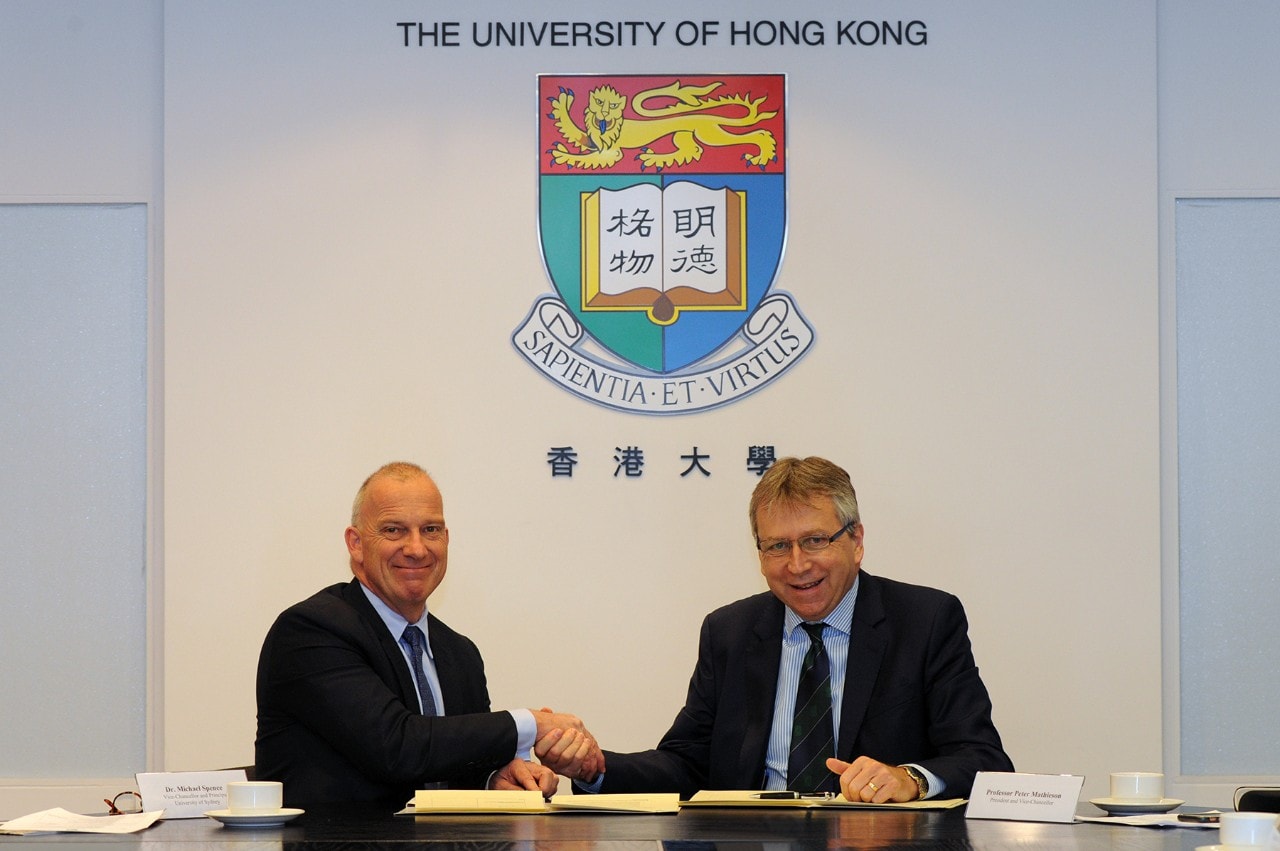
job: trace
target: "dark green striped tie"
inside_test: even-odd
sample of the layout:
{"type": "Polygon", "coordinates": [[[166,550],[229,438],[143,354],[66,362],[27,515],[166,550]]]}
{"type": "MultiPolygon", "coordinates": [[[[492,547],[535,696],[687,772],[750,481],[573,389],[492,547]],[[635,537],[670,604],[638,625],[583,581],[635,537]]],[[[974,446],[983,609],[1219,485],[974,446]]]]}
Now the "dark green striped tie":
{"type": "Polygon", "coordinates": [[[810,646],[803,662],[798,685],[789,759],[787,788],[797,792],[836,791],[839,778],[824,765],[826,758],[835,756],[829,661],[822,639],[825,623],[802,623],[810,639],[810,646]]]}

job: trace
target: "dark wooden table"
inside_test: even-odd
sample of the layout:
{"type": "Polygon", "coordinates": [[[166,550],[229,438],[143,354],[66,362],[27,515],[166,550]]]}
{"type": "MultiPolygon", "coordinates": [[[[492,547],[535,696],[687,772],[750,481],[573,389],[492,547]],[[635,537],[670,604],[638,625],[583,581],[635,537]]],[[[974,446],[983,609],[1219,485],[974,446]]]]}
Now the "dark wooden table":
{"type": "MultiPolygon", "coordinates": [[[[581,851],[588,848],[618,851],[798,851],[844,848],[1064,849],[1180,849],[1186,851],[1218,842],[1217,830],[1159,829],[1086,823],[1060,824],[966,820],[963,808],[945,811],[903,811],[865,810],[837,812],[808,810],[686,809],[678,815],[624,815],[576,813],[515,816],[394,816],[387,807],[313,807],[292,823],[274,828],[232,828],[206,818],[164,821],[143,832],[129,835],[67,834],[22,837],[0,836],[0,851],[22,847],[47,851],[107,846],[139,848],[148,851],[166,846],[215,851],[304,851],[309,848],[359,851],[415,845],[430,846],[432,851],[581,851]]],[[[1087,803],[1079,808],[1082,815],[1101,814],[1087,803]]]]}

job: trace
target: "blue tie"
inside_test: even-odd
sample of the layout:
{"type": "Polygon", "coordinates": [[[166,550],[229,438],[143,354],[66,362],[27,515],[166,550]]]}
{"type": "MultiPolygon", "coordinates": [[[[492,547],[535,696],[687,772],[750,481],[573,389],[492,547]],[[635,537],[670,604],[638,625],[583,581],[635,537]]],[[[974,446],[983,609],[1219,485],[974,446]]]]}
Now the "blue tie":
{"type": "Polygon", "coordinates": [[[423,667],[423,655],[425,651],[425,637],[420,628],[411,624],[404,629],[402,640],[410,651],[409,655],[413,673],[420,699],[423,715],[434,716],[438,714],[431,689],[423,667]]]}

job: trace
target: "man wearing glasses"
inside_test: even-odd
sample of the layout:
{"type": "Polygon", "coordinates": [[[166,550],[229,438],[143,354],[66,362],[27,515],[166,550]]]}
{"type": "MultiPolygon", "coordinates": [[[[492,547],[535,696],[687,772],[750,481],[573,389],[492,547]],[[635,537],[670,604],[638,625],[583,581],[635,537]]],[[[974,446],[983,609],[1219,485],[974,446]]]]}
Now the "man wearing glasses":
{"type": "Polygon", "coordinates": [[[597,772],[600,751],[578,718],[545,709],[491,712],[481,656],[475,644],[427,612],[427,600],[446,575],[449,540],[440,490],[419,466],[398,461],[374,471],[357,492],[345,538],[354,579],[326,588],[282,613],[268,633],[261,652],[257,681],[258,723],[255,770],[258,778],[283,781],[286,804],[382,800],[400,807],[416,790],[436,786],[539,790],[550,797],[558,782],[551,770],[522,758],[539,739],[548,755],[597,772]]]}
{"type": "Polygon", "coordinates": [[[713,611],[702,624],[698,659],[683,709],[656,749],[630,755],[604,751],[607,771],[550,753],[542,761],[573,779],[579,792],[677,791],[686,797],[701,789],[756,789],[842,793],[846,799],[880,803],[968,795],[976,772],[1013,770],[991,718],[991,703],[972,656],[964,611],[958,599],[945,592],[861,573],[864,535],[853,486],[846,471],[823,458],[780,459],[763,475],[751,498],[749,514],[768,591],[713,611]]]}

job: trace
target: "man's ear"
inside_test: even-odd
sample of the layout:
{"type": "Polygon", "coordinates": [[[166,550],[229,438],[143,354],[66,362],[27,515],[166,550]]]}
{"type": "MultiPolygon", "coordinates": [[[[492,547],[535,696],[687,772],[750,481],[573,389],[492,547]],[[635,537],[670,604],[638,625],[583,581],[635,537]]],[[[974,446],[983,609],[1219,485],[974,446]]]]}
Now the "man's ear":
{"type": "Polygon", "coordinates": [[[359,531],[354,527],[349,526],[345,531],[344,536],[346,545],[351,558],[358,563],[362,563],[361,537],[359,531]]]}

